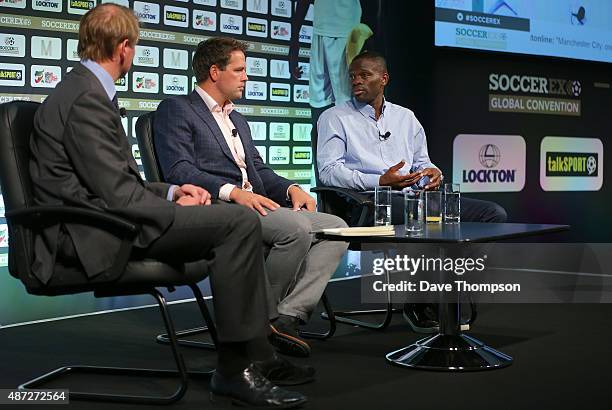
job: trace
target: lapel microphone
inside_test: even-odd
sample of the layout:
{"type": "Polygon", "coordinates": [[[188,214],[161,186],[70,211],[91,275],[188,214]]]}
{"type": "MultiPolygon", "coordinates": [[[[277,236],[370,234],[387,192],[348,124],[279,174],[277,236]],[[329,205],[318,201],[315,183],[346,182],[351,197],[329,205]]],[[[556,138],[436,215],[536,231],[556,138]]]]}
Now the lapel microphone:
{"type": "Polygon", "coordinates": [[[231,130],[231,133],[234,138],[238,137],[238,130],[234,128],[234,129],[231,130]]]}
{"type": "Polygon", "coordinates": [[[122,118],[124,118],[128,115],[127,114],[125,107],[121,107],[120,109],[119,107],[119,113],[122,118]]]}
{"type": "Polygon", "coordinates": [[[391,132],[389,131],[388,130],[385,134],[381,134],[379,131],[379,140],[381,141],[385,141],[391,136],[391,132]]]}

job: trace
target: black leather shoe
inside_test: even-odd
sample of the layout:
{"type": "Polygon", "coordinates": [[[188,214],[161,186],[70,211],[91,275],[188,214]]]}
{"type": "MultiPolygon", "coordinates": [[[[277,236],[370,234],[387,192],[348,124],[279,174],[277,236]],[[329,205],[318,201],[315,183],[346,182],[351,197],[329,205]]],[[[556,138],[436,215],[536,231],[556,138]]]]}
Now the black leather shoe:
{"type": "Polygon", "coordinates": [[[438,307],[436,304],[422,303],[406,303],[403,307],[403,315],[405,319],[409,324],[413,331],[420,333],[436,333],[439,329],[439,324],[437,320],[438,312],[438,307]]]}
{"type": "Polygon", "coordinates": [[[271,333],[269,337],[269,341],[276,349],[279,353],[297,357],[310,357],[311,349],[308,343],[298,337],[298,325],[299,319],[283,315],[271,325],[271,333]]]}
{"type": "Polygon", "coordinates": [[[228,378],[216,371],[212,377],[210,384],[211,391],[210,396],[212,402],[219,403],[229,403],[247,407],[292,408],[303,404],[308,400],[305,396],[299,393],[285,390],[274,385],[260,373],[258,369],[252,364],[238,375],[228,378]]]}
{"type": "Polygon", "coordinates": [[[274,354],[272,359],[264,361],[257,361],[252,364],[260,371],[260,373],[274,384],[281,386],[289,386],[303,384],[311,382],[315,380],[315,369],[311,366],[301,366],[293,364],[287,360],[278,355],[274,354]]]}

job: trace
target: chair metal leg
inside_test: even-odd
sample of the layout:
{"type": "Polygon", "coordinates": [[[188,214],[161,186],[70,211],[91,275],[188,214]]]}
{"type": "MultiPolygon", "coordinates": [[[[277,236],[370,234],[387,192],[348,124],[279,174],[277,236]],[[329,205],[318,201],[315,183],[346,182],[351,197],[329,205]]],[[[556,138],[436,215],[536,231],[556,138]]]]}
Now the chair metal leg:
{"type": "MultiPolygon", "coordinates": [[[[175,336],[181,337],[178,342],[179,345],[183,346],[200,348],[210,350],[216,350],[216,345],[218,341],[216,329],[208,308],[207,308],[201,292],[196,284],[189,285],[193,292],[199,309],[203,317],[205,322],[209,326],[204,326],[181,330],[175,332],[175,336]],[[213,343],[184,339],[182,337],[198,335],[209,332],[213,343]]],[[[156,337],[156,342],[163,344],[169,344],[170,342],[167,332],[166,334],[161,334],[156,337]]]]}
{"type": "Polygon", "coordinates": [[[325,312],[329,321],[329,329],[324,333],[308,331],[304,330],[300,330],[300,335],[306,338],[324,340],[332,337],[336,330],[336,320],[334,312],[325,292],[324,292],[321,298],[321,302],[322,302],[324,306],[325,312]]]}
{"type": "Polygon", "coordinates": [[[83,400],[113,402],[151,404],[170,404],[182,398],[186,391],[188,377],[210,377],[213,372],[195,371],[187,371],[184,361],[180,353],[173,325],[165,300],[159,291],[152,288],[149,293],[156,298],[160,309],[166,330],[170,336],[170,345],[177,370],[171,370],[93,366],[76,365],[72,366],[65,366],[54,370],[44,375],[29,381],[19,386],[19,390],[27,390],[40,388],[47,382],[68,374],[122,375],[152,377],[178,377],[181,382],[175,392],[170,395],[137,395],[87,392],[70,390],[69,396],[70,400],[83,400]]]}

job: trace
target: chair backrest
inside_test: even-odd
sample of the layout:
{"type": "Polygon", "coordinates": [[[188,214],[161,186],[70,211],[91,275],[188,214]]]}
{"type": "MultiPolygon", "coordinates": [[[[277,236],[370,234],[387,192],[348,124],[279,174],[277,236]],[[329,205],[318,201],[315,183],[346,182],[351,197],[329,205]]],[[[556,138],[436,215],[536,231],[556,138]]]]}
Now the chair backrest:
{"type": "Polygon", "coordinates": [[[34,116],[40,104],[35,102],[15,101],[0,105],[0,183],[4,201],[9,231],[9,272],[14,276],[21,279],[18,272],[29,273],[32,259],[32,233],[21,224],[17,225],[11,223],[10,212],[34,206],[29,168],[30,149],[29,144],[33,126],[34,116]]]}
{"type": "Polygon", "coordinates": [[[161,169],[155,149],[153,126],[155,116],[155,112],[149,112],[139,117],[136,123],[135,130],[140,152],[143,168],[147,181],[154,182],[163,182],[164,180],[161,169]]]}

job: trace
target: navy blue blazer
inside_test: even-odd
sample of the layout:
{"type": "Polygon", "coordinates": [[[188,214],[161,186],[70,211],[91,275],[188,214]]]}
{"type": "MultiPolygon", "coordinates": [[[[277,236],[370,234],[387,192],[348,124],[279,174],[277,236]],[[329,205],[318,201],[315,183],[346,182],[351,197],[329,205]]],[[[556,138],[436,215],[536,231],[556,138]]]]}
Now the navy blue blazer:
{"type": "MultiPolygon", "coordinates": [[[[169,98],[161,102],[155,115],[154,128],[155,149],[166,181],[178,185],[189,183],[200,186],[209,191],[213,199],[218,198],[220,187],[229,182],[239,187],[242,185],[242,175],[223,136],[222,132],[212,114],[198,93],[194,91],[189,95],[169,98]]],[[[282,205],[287,205],[287,189],[293,182],[279,176],[264,163],[252,140],[250,129],[246,119],[235,110],[230,115],[231,120],[237,129],[244,147],[248,177],[255,193],[265,196],[282,205]]]]}

